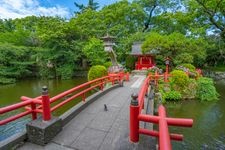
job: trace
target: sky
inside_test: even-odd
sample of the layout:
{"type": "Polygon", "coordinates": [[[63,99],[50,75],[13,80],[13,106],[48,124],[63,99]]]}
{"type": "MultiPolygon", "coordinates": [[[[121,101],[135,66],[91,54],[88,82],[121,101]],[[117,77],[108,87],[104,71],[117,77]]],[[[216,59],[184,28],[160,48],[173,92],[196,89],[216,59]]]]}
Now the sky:
{"type": "MultiPolygon", "coordinates": [[[[87,4],[88,0],[0,0],[0,18],[3,19],[7,19],[11,18],[13,19],[18,18],[22,18],[24,17],[33,15],[38,16],[59,16],[65,18],[70,18],[76,10],[74,3],[75,2],[79,4],[87,4]]],[[[94,1],[99,3],[100,7],[111,4],[120,0],[96,0],[94,1]]]]}

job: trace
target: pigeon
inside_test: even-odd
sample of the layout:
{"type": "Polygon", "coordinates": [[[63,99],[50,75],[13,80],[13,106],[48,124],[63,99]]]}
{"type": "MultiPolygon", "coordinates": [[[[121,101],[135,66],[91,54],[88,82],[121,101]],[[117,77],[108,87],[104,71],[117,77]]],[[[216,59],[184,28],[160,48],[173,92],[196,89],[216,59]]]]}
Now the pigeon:
{"type": "Polygon", "coordinates": [[[108,111],[108,109],[106,104],[104,104],[104,111],[108,111]]]}

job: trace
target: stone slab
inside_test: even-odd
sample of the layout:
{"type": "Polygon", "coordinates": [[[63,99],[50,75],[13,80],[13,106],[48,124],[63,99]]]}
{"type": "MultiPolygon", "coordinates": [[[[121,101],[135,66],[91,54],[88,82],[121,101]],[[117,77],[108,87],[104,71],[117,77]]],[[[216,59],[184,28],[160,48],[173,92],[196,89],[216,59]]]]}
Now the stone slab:
{"type": "Polygon", "coordinates": [[[85,128],[85,130],[83,132],[78,138],[71,146],[72,147],[73,147],[80,150],[95,150],[99,149],[100,146],[107,133],[108,132],[106,132],[99,130],[89,128],[85,128]]]}
{"type": "Polygon", "coordinates": [[[52,143],[52,142],[46,145],[47,146],[42,146],[38,145],[28,142],[24,145],[25,146],[19,148],[18,150],[75,150],[72,148],[68,147],[54,143],[52,143]]]}
{"type": "Polygon", "coordinates": [[[29,141],[36,144],[43,145],[44,145],[51,141],[62,129],[62,119],[61,119],[57,117],[51,117],[53,118],[49,121],[43,121],[42,118],[39,118],[28,123],[26,126],[27,133],[29,141]]]}

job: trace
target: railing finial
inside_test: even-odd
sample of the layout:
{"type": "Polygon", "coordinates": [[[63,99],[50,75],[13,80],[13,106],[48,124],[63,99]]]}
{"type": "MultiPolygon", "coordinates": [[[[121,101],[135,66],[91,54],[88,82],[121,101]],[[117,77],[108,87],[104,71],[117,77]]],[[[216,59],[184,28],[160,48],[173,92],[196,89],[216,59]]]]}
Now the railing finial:
{"type": "Polygon", "coordinates": [[[42,95],[48,95],[48,87],[47,86],[43,86],[42,89],[42,95]]]}
{"type": "Polygon", "coordinates": [[[138,94],[136,93],[132,93],[131,98],[132,98],[131,103],[132,106],[138,106],[138,101],[137,97],[138,99],[138,94]]]}

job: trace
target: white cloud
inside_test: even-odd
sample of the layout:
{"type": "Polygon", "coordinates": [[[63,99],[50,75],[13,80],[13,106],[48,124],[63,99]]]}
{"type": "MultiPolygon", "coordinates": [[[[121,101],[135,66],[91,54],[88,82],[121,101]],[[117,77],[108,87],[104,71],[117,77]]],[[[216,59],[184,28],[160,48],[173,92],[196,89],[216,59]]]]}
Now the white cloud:
{"type": "Polygon", "coordinates": [[[16,18],[20,18],[33,15],[37,16],[41,15],[48,16],[52,16],[69,17],[69,12],[67,8],[59,6],[49,7],[47,7],[41,6],[38,0],[0,0],[0,17],[1,19],[5,19],[12,18],[12,19],[16,18]]]}

